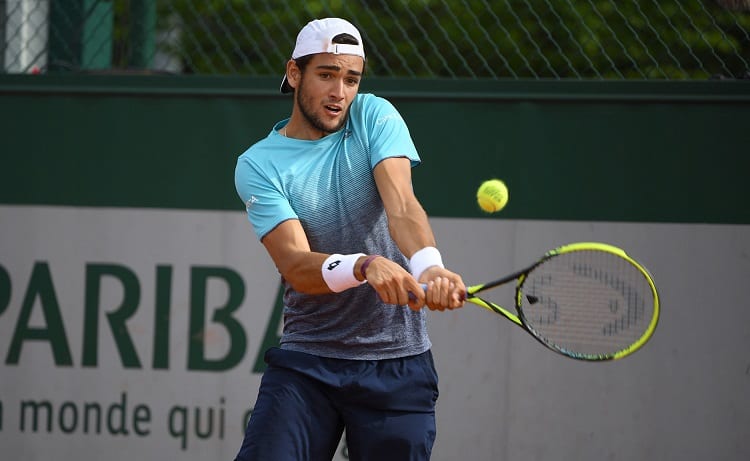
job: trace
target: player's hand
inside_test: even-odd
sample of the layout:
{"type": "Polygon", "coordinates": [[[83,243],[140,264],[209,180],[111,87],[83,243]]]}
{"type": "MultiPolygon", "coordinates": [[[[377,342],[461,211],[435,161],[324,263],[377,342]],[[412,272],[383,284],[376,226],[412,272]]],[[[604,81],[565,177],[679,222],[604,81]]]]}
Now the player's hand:
{"type": "Polygon", "coordinates": [[[444,311],[446,308],[450,310],[462,307],[465,303],[466,291],[465,285],[460,275],[438,266],[434,266],[424,271],[421,276],[419,282],[426,284],[425,303],[430,310],[435,310],[444,311]]]}
{"type": "Polygon", "coordinates": [[[366,270],[366,280],[373,288],[383,302],[396,305],[407,305],[413,310],[418,311],[426,304],[426,293],[408,271],[398,264],[384,257],[378,257],[372,261],[366,270]]]}

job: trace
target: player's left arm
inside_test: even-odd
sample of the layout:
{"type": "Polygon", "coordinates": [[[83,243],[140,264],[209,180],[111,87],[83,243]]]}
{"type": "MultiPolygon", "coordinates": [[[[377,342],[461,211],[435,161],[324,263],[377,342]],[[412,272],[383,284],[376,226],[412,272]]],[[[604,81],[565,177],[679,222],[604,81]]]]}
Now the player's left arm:
{"type": "MultiPolygon", "coordinates": [[[[411,161],[407,158],[396,157],[383,160],[377,164],[373,171],[376,184],[388,218],[390,233],[402,253],[409,258],[422,248],[436,246],[435,238],[426,213],[414,193],[411,178],[411,161]]],[[[432,266],[424,271],[417,282],[427,284],[426,303],[430,309],[440,310],[457,308],[463,305],[463,298],[466,288],[460,275],[439,266],[432,266]]]]}

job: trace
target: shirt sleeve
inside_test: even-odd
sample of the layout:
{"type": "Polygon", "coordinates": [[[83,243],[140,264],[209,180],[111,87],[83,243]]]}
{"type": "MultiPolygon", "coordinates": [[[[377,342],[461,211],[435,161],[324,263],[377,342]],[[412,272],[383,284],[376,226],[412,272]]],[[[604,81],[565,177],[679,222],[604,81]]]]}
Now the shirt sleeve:
{"type": "Polygon", "coordinates": [[[283,222],[290,219],[298,219],[297,215],[292,208],[288,199],[277,184],[261,172],[259,168],[247,156],[243,155],[238,160],[235,171],[235,186],[238,194],[245,205],[249,219],[259,240],[283,222]]]}
{"type": "Polygon", "coordinates": [[[406,124],[400,113],[388,100],[378,97],[371,97],[363,102],[369,106],[367,120],[369,136],[370,156],[370,164],[372,168],[385,159],[395,157],[404,157],[410,159],[412,167],[420,164],[420,159],[406,124]]]}

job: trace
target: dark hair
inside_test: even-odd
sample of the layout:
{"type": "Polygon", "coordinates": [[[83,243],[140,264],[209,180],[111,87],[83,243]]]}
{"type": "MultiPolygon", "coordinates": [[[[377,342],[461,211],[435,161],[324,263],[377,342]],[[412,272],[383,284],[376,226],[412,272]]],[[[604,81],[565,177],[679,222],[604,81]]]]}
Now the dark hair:
{"type": "MultiPolygon", "coordinates": [[[[359,41],[355,37],[351,35],[346,33],[342,33],[337,35],[333,37],[331,41],[332,43],[343,44],[358,45],[359,41]]],[[[299,57],[294,60],[297,66],[300,70],[300,72],[304,73],[306,67],[314,55],[312,54],[299,57]]]]}

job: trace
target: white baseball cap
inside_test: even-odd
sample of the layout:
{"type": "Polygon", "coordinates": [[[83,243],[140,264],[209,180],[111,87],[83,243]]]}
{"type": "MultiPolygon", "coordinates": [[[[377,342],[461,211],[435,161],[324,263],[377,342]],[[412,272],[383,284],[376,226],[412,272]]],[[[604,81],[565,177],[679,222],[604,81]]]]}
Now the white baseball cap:
{"type": "MultiPolygon", "coordinates": [[[[365,54],[361,36],[356,27],[346,20],[338,18],[327,18],[312,20],[304,26],[298,34],[295,47],[292,54],[292,60],[304,56],[321,53],[346,54],[359,56],[365,59],[365,54]],[[349,34],[357,39],[358,45],[332,43],[333,38],[341,34],[349,34]]],[[[282,93],[292,93],[294,89],[288,83],[284,74],[280,89],[282,93]]]]}

